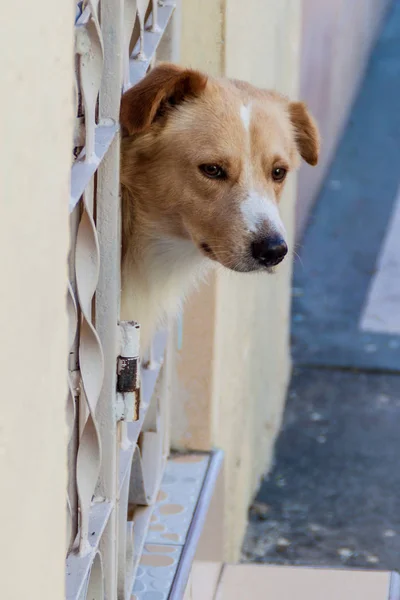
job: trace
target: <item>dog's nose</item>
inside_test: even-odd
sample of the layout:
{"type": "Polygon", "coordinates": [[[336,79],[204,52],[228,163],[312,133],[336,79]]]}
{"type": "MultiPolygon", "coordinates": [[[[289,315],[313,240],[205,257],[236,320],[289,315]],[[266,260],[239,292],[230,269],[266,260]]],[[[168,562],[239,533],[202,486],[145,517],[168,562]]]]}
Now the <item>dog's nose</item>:
{"type": "Polygon", "coordinates": [[[267,237],[257,241],[252,242],[251,248],[252,256],[261,264],[267,267],[270,266],[274,266],[280,263],[286,255],[288,251],[287,245],[283,239],[277,236],[278,237],[267,237]]]}

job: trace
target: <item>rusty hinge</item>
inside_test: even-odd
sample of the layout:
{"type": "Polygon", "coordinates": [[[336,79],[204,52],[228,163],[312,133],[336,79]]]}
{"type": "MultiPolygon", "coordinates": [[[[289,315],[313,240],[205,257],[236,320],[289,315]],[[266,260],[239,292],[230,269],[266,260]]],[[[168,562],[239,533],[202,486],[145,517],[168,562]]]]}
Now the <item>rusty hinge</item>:
{"type": "Polygon", "coordinates": [[[139,388],[139,357],[125,357],[119,356],[117,362],[117,391],[121,393],[134,392],[139,388]]]}
{"type": "Polygon", "coordinates": [[[140,395],[140,362],[139,358],[140,338],[140,328],[139,324],[133,321],[122,321],[119,323],[120,339],[121,341],[120,354],[117,359],[117,420],[137,420],[139,417],[140,395]]]}

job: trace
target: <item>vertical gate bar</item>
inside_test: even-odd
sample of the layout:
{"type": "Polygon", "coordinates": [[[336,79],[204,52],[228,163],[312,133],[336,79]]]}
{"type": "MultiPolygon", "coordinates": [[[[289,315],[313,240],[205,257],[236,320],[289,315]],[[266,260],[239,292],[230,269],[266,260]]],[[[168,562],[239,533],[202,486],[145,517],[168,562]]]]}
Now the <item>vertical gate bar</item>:
{"type": "MultiPolygon", "coordinates": [[[[119,318],[120,292],[120,217],[119,182],[120,140],[117,134],[98,170],[97,187],[97,227],[99,235],[101,262],[99,282],[96,295],[96,327],[103,345],[105,364],[104,383],[98,406],[98,420],[103,451],[103,458],[99,481],[98,493],[114,502],[114,509],[102,538],[100,546],[103,559],[105,584],[105,597],[109,600],[117,600],[117,563],[118,475],[118,434],[115,414],[116,402],[116,364],[119,340],[117,323],[119,318]]],[[[99,100],[99,117],[100,123],[110,118],[118,122],[123,70],[123,0],[101,0],[101,20],[104,48],[104,73],[99,100]]]]}
{"type": "Polygon", "coordinates": [[[181,34],[182,20],[182,0],[174,0],[175,7],[169,22],[163,34],[156,52],[156,63],[161,62],[167,62],[180,63],[180,57],[181,34]]]}
{"type": "MultiPolygon", "coordinates": [[[[162,460],[167,459],[170,451],[170,422],[171,400],[170,395],[172,387],[172,368],[174,350],[175,336],[170,334],[165,352],[165,358],[161,374],[160,397],[160,425],[162,433],[162,460]]],[[[180,0],[176,0],[174,11],[161,39],[156,53],[155,62],[164,61],[179,63],[180,59],[181,25],[182,25],[181,16],[182,5],[180,0]]]]}

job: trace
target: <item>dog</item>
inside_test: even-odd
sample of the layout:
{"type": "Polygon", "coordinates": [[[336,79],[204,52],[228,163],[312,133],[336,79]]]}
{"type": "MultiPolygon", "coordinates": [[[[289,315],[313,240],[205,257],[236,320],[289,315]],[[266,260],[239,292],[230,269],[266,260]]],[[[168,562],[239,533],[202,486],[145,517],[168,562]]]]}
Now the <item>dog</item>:
{"type": "Polygon", "coordinates": [[[287,175],[299,166],[301,157],[312,166],[317,164],[320,144],[317,126],[304,103],[291,101],[277,92],[259,89],[243,81],[215,78],[198,71],[171,64],[160,64],[151,70],[143,79],[124,94],[121,101],[120,118],[122,132],[121,151],[122,249],[122,281],[121,318],[141,323],[141,350],[146,351],[156,330],[166,319],[176,317],[184,299],[197,282],[216,264],[242,273],[259,272],[271,273],[288,253],[287,238],[278,207],[287,175]]]}

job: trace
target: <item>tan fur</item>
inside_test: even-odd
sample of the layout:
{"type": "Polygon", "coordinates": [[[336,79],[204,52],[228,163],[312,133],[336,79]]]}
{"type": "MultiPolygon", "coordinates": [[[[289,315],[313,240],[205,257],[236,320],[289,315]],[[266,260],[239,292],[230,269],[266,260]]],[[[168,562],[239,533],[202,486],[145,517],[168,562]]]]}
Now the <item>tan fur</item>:
{"type": "MultiPolygon", "coordinates": [[[[122,317],[141,321],[146,345],[163,315],[172,315],[179,310],[181,300],[195,279],[217,263],[237,271],[253,271],[259,269],[248,251],[255,234],[244,220],[244,201],[261,203],[263,197],[268,200],[272,217],[280,198],[284,183],[273,181],[271,173],[277,167],[291,171],[299,165],[299,154],[310,164],[316,164],[319,148],[318,134],[314,121],[302,103],[293,103],[275,92],[260,90],[244,82],[214,79],[198,72],[171,65],[161,65],[123,96],[121,108],[121,123],[123,128],[121,180],[122,188],[122,230],[123,234],[122,265],[123,286],[122,317]],[[202,164],[218,164],[230,175],[224,181],[209,179],[198,169],[202,164]],[[248,131],[242,116],[244,110],[249,116],[248,131]]],[[[257,236],[268,236],[276,225],[266,216],[257,226],[257,236]]]]}

